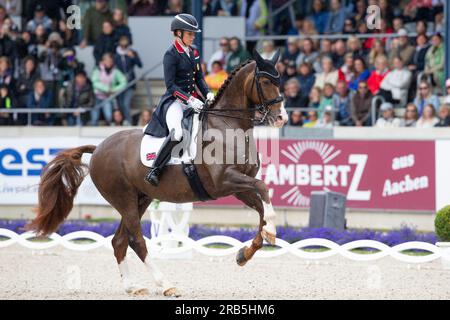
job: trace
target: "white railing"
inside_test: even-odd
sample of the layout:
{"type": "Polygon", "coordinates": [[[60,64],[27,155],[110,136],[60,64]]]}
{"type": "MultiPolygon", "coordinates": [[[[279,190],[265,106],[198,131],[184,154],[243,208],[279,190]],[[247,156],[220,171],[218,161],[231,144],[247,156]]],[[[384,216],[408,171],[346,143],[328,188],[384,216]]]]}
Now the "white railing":
{"type": "MultiPolygon", "coordinates": [[[[340,245],[327,239],[313,238],[301,240],[291,244],[277,237],[276,242],[278,249],[266,250],[259,250],[255,256],[262,258],[272,258],[289,253],[301,258],[314,260],[327,258],[338,254],[346,258],[357,261],[371,261],[380,259],[388,256],[400,261],[410,263],[426,263],[442,257],[450,259],[450,249],[444,249],[429,243],[415,241],[403,243],[392,247],[374,240],[359,240],[340,245]],[[359,248],[371,248],[379,250],[375,253],[367,253],[361,254],[350,251],[359,248]],[[408,250],[424,250],[432,253],[425,255],[413,255],[401,253],[408,250]],[[325,247],[330,250],[312,252],[301,249],[312,246],[325,247]]],[[[226,236],[209,236],[196,241],[185,236],[169,234],[151,239],[145,238],[149,251],[155,254],[162,253],[166,256],[182,254],[194,250],[202,254],[215,257],[235,254],[244,246],[250,246],[252,239],[245,242],[226,236]],[[182,242],[182,246],[175,248],[163,248],[160,243],[169,240],[182,242]],[[205,247],[212,244],[224,244],[231,247],[223,249],[205,247]]],[[[106,237],[90,231],[78,231],[61,236],[54,233],[49,238],[53,241],[30,241],[36,234],[29,232],[19,234],[7,229],[0,229],[0,236],[10,238],[0,242],[0,248],[8,247],[16,243],[30,249],[38,250],[47,249],[60,245],[70,250],[87,251],[102,247],[105,247],[112,250],[111,240],[113,235],[106,237]],[[87,239],[94,242],[74,242],[78,239],[87,239]]]]}

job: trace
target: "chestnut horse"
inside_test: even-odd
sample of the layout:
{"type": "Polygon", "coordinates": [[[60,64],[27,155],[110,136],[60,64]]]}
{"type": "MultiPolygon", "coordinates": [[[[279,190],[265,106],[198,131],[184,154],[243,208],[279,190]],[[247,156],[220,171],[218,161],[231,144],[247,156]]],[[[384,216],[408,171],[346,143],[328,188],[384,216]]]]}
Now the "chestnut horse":
{"type": "MultiPolygon", "coordinates": [[[[153,275],[155,281],[165,296],[179,296],[177,289],[167,280],[148,255],[145,241],[141,229],[140,220],[153,199],[175,203],[192,202],[199,200],[191,188],[180,165],[167,165],[163,170],[159,186],[155,187],[145,182],[144,177],[148,169],[140,162],[140,145],[143,135],[142,129],[119,131],[106,139],[99,146],[87,145],[63,151],[43,168],[38,193],[37,217],[28,225],[28,229],[36,231],[39,235],[48,235],[55,231],[68,215],[72,208],[75,195],[87,172],[86,167],[81,161],[82,153],[92,153],[89,170],[93,182],[101,194],[121,215],[121,222],[112,240],[112,245],[126,293],[139,294],[149,293],[145,287],[135,284],[131,281],[126,259],[127,247],[131,247],[153,275]]],[[[280,75],[275,68],[275,64],[279,57],[279,51],[272,60],[264,60],[258,53],[253,52],[254,60],[242,64],[234,70],[218,92],[214,103],[202,111],[202,128],[208,130],[213,129],[222,133],[230,129],[240,129],[246,132],[254,127],[254,120],[276,127],[281,127],[287,122],[287,115],[283,105],[279,90],[280,75]]],[[[264,239],[273,244],[276,236],[275,221],[276,216],[271,204],[267,187],[263,181],[254,178],[258,172],[259,158],[255,162],[210,164],[194,162],[203,187],[212,198],[219,198],[232,195],[258,212],[260,217],[259,230],[252,242],[251,246],[242,248],[237,255],[237,263],[242,266],[262,247],[264,239]]],[[[197,159],[202,153],[210,143],[203,142],[197,143],[197,159]]],[[[235,146],[228,146],[223,139],[224,153],[237,151],[235,146]]],[[[202,140],[199,129],[198,141],[202,140]]]]}

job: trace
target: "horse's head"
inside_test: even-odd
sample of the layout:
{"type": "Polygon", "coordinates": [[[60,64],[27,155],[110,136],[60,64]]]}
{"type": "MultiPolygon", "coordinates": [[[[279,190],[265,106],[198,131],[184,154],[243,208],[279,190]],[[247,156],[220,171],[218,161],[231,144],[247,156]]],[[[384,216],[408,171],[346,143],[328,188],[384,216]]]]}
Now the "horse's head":
{"type": "Polygon", "coordinates": [[[247,96],[252,106],[256,107],[256,114],[259,120],[264,123],[268,123],[270,126],[281,127],[288,121],[288,117],[285,108],[284,110],[283,98],[280,94],[280,75],[275,66],[280,54],[279,49],[271,60],[267,60],[262,58],[255,49],[252,54],[256,64],[254,73],[250,74],[249,77],[250,88],[247,92],[247,96]]]}

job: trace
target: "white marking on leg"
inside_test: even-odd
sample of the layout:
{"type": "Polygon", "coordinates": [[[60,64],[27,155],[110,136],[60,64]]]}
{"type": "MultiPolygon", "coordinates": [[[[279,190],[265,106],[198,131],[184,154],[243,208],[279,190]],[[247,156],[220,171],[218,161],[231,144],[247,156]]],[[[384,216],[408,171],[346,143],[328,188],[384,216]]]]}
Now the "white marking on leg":
{"type": "Polygon", "coordinates": [[[137,293],[144,294],[146,289],[145,287],[134,283],[131,278],[130,273],[128,266],[128,262],[126,260],[126,256],[123,261],[118,264],[123,286],[125,291],[128,293],[137,293]]]}
{"type": "Polygon", "coordinates": [[[263,226],[263,230],[275,236],[276,234],[276,226],[275,222],[276,218],[276,214],[271,203],[267,204],[266,202],[262,201],[263,202],[264,212],[264,218],[263,218],[267,225],[263,226]]]}
{"type": "Polygon", "coordinates": [[[151,273],[157,285],[163,289],[164,290],[175,287],[165,278],[165,276],[164,275],[157,266],[153,260],[152,261],[148,255],[147,255],[144,262],[147,268],[151,273]]]}

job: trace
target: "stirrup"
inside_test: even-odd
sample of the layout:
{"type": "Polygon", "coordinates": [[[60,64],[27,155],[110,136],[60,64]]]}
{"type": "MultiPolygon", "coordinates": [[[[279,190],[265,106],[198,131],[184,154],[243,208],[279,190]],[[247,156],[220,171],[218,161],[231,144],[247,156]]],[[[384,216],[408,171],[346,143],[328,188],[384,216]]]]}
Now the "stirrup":
{"type": "Polygon", "coordinates": [[[160,168],[156,167],[155,168],[151,168],[149,172],[146,175],[144,180],[154,186],[158,186],[159,182],[159,176],[161,172],[160,168]]]}

